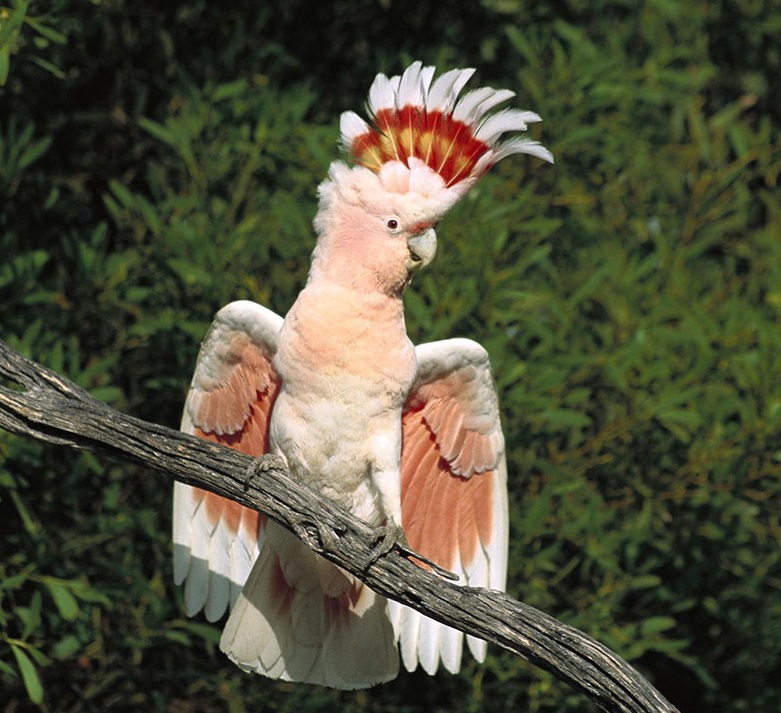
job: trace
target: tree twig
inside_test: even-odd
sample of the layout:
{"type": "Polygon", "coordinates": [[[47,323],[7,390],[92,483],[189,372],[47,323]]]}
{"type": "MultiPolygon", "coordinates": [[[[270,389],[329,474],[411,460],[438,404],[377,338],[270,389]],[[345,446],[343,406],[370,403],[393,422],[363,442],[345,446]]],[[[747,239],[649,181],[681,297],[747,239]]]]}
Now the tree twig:
{"type": "Polygon", "coordinates": [[[93,451],[140,464],[163,475],[213,492],[264,513],[296,533],[313,549],[364,581],[376,591],[469,634],[483,638],[521,656],[582,691],[605,711],[625,713],[677,713],[676,709],[628,663],[591,637],[501,592],[458,586],[422,569],[396,550],[372,562],[375,533],[367,524],[290,477],[282,469],[255,469],[256,460],[235,450],[121,414],[66,379],[22,356],[0,340],[0,428],[41,441],[93,451]]]}

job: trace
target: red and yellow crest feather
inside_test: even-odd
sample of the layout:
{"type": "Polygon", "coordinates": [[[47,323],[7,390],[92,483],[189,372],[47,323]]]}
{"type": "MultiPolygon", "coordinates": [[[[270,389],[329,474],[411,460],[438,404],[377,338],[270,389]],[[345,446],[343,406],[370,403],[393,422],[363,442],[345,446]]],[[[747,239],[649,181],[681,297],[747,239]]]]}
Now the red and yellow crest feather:
{"type": "Polygon", "coordinates": [[[514,92],[486,87],[460,94],[474,69],[454,69],[434,79],[434,69],[415,61],[402,75],[389,78],[382,74],[377,75],[370,89],[368,106],[371,123],[365,121],[354,112],[345,112],[341,119],[342,144],[355,162],[377,172],[387,163],[397,161],[410,168],[421,163],[440,176],[446,187],[468,188],[500,160],[514,153],[528,153],[553,163],[552,154],[538,142],[525,137],[515,136],[501,141],[505,133],[526,131],[528,124],[542,120],[533,112],[514,109],[492,110],[498,105],[514,96],[514,92]]]}

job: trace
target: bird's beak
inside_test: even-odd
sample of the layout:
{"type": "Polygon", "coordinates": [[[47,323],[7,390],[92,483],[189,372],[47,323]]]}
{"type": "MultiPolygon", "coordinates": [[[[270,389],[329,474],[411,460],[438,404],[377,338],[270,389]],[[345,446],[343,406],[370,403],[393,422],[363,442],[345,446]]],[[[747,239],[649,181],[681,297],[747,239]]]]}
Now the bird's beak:
{"type": "Polygon", "coordinates": [[[431,227],[422,232],[412,236],[407,240],[409,255],[407,266],[410,272],[414,271],[429,264],[433,259],[436,253],[437,242],[435,230],[431,227]]]}

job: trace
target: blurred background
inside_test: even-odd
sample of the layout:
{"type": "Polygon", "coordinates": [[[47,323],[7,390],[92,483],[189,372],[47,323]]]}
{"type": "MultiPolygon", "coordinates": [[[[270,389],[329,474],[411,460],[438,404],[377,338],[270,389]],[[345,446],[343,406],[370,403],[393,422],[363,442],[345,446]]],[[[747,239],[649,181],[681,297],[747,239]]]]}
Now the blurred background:
{"type": "MultiPolygon", "coordinates": [[[[509,454],[511,503],[510,593],[591,634],[634,664],[684,713],[772,712],[781,698],[781,204],[777,185],[781,168],[781,4],[772,0],[591,0],[441,0],[234,1],[6,0],[0,14],[0,337],[114,406],[135,416],[176,428],[199,344],[215,311],[230,300],[251,297],[284,315],[305,280],[312,246],[316,188],[338,153],[338,115],[361,107],[376,72],[399,73],[410,60],[479,70],[471,86],[509,87],[519,94],[513,104],[543,115],[532,134],[555,152],[555,167],[522,155],[501,163],[439,226],[440,254],[407,294],[408,329],[415,342],[466,335],[488,347],[498,381],[509,454]]],[[[514,711],[578,713],[596,710],[583,696],[527,663],[492,647],[485,666],[468,662],[459,676],[409,674],[376,689],[353,694],[279,683],[239,672],[218,651],[219,627],[183,617],[180,592],[171,584],[170,485],[138,467],[0,434],[0,709],[4,711],[392,711],[514,711]]]]}

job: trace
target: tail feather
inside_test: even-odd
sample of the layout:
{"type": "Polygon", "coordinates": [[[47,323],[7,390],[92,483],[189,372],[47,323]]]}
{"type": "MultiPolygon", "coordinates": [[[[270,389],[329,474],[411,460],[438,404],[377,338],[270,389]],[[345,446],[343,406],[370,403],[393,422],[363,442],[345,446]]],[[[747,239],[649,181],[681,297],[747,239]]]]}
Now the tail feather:
{"type": "Polygon", "coordinates": [[[220,648],[240,667],[269,677],[346,689],[364,688],[396,678],[399,666],[395,635],[387,612],[387,601],[361,583],[336,569],[308,550],[290,535],[283,533],[300,545],[300,550],[291,541],[283,544],[283,556],[268,542],[254,566],[223,631],[220,648]],[[334,586],[340,580],[344,585],[341,593],[334,592],[334,586]],[[303,576],[308,570],[313,576],[303,576]]]}

